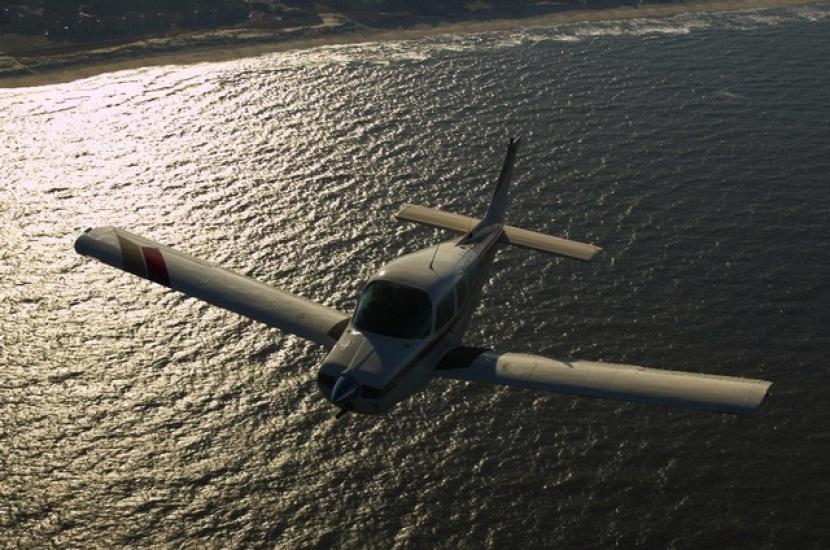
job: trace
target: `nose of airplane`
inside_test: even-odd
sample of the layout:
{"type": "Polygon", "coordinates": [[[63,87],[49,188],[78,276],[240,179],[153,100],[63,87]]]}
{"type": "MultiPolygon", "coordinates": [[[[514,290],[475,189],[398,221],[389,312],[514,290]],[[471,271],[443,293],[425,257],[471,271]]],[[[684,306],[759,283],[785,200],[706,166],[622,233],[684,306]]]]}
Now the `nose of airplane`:
{"type": "Polygon", "coordinates": [[[335,404],[345,403],[356,395],[359,389],[359,385],[351,378],[345,375],[338,376],[338,378],[332,390],[331,397],[331,402],[335,404]]]}

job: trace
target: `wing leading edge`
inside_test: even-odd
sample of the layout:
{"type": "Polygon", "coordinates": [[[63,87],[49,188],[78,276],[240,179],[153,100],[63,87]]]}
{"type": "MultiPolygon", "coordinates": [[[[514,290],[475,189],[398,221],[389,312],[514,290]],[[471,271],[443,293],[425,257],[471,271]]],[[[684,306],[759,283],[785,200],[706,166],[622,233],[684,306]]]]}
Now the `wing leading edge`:
{"type": "Polygon", "coordinates": [[[636,366],[584,361],[565,361],[517,353],[498,353],[470,348],[459,348],[448,353],[434,372],[433,376],[526,388],[566,394],[642,402],[677,407],[735,414],[750,414],[756,410],[769,390],[770,381],[664,370],[636,366]]]}
{"type": "Polygon", "coordinates": [[[111,227],[103,227],[88,230],[75,241],[75,250],[80,254],[92,257],[110,265],[215,305],[328,347],[333,346],[348,323],[348,316],[335,310],[279,290],[249,278],[212,265],[170,248],[125,231],[111,227]]]}

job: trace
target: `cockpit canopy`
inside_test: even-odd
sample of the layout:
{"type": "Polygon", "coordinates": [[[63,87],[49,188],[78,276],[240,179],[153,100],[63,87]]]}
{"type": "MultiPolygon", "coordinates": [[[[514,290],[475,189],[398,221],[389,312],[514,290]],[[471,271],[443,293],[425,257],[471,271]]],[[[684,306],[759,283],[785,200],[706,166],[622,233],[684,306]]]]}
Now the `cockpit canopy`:
{"type": "Polygon", "coordinates": [[[425,339],[430,335],[432,327],[432,303],[427,293],[416,288],[389,281],[378,280],[370,283],[363,290],[359,298],[351,324],[358,330],[389,337],[405,339],[425,339]]]}

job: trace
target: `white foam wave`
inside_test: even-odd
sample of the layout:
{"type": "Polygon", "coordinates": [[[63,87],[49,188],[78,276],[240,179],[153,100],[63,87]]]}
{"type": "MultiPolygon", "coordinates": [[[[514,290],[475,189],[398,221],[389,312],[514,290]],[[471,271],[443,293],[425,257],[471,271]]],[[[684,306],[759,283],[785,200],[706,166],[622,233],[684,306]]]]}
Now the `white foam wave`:
{"type": "Polygon", "coordinates": [[[795,16],[808,21],[814,22],[826,19],[830,16],[830,6],[826,5],[820,6],[806,6],[796,7],[791,10],[795,16]]]}
{"type": "Polygon", "coordinates": [[[547,42],[574,43],[597,39],[628,36],[641,37],[681,36],[713,28],[743,31],[769,27],[792,21],[819,21],[830,17],[830,5],[822,4],[789,8],[750,10],[735,12],[678,14],[673,16],[635,19],[620,21],[585,22],[526,28],[509,31],[490,31],[467,34],[443,35],[398,41],[321,46],[306,50],[269,54],[264,57],[272,59],[277,67],[290,68],[299,66],[346,65],[354,63],[383,65],[398,62],[421,62],[441,54],[506,49],[547,42]]]}

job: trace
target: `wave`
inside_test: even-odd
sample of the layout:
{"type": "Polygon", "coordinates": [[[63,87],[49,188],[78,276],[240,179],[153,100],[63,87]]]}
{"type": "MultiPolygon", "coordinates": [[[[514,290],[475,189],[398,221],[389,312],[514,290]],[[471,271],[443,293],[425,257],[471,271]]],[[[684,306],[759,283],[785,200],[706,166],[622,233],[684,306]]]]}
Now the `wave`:
{"type": "Polygon", "coordinates": [[[323,46],[304,51],[269,54],[281,66],[360,63],[385,64],[404,61],[421,62],[433,57],[468,51],[485,51],[528,46],[544,42],[574,43],[607,38],[685,35],[710,30],[750,31],[795,22],[815,22],[830,18],[830,5],[817,4],[805,6],[704,13],[686,13],[665,17],[647,17],[617,21],[582,22],[544,26],[530,26],[516,30],[502,31],[488,31],[440,35],[421,38],[386,42],[323,46]]]}

